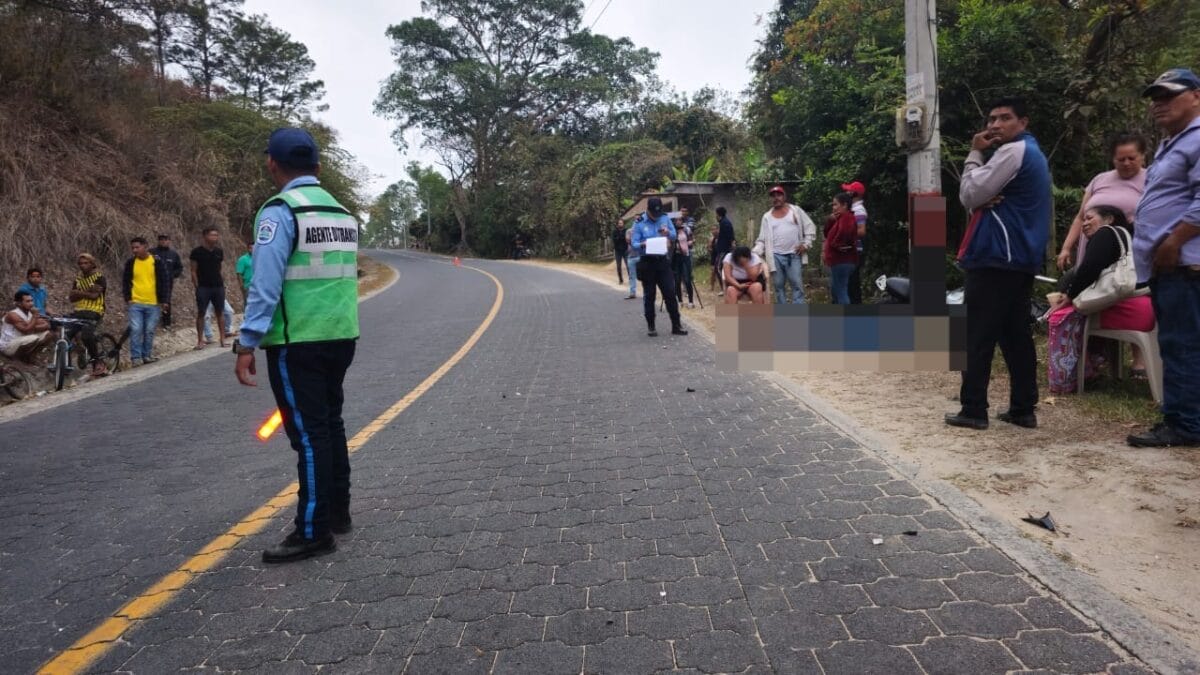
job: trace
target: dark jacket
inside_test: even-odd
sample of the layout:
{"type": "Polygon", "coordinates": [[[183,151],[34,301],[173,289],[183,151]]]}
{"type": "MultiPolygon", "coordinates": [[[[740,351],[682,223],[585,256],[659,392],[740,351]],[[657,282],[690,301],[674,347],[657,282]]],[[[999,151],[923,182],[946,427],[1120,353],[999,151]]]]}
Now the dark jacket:
{"type": "Polygon", "coordinates": [[[968,156],[960,187],[960,200],[972,213],[958,253],[959,264],[964,269],[998,268],[1036,274],[1043,270],[1049,236],[1052,206],[1051,179],[1047,161],[1036,140],[1030,133],[1024,132],[1012,142],[1000,146],[992,156],[985,161],[982,153],[973,150],[968,156]],[[996,206],[985,206],[996,196],[1004,197],[996,206]]]}
{"type": "Polygon", "coordinates": [[[612,235],[612,241],[615,253],[619,255],[625,255],[628,250],[628,242],[626,238],[627,230],[623,228],[614,228],[612,235]]]}
{"type": "Polygon", "coordinates": [[[734,226],[727,216],[720,219],[718,226],[718,234],[716,244],[716,254],[721,255],[732,251],[735,235],[734,226]]]}
{"type": "MultiPolygon", "coordinates": [[[[158,256],[150,255],[154,262],[154,269],[156,281],[156,294],[159,305],[170,303],[171,279],[167,264],[158,256]]],[[[134,257],[131,256],[125,263],[122,276],[122,288],[124,300],[128,303],[132,301],[133,270],[134,257]]]]}
{"type": "Polygon", "coordinates": [[[162,259],[167,265],[169,276],[172,281],[180,277],[184,269],[180,255],[174,250],[169,247],[155,247],[150,249],[150,253],[162,259]]]}

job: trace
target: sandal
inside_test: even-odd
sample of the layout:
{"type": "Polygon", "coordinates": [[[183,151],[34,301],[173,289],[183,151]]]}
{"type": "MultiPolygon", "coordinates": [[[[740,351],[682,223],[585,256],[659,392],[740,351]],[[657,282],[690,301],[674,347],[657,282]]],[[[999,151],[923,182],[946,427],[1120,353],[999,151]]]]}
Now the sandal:
{"type": "Polygon", "coordinates": [[[1141,381],[1147,381],[1148,379],[1147,372],[1145,368],[1133,368],[1130,372],[1131,379],[1141,381]]]}

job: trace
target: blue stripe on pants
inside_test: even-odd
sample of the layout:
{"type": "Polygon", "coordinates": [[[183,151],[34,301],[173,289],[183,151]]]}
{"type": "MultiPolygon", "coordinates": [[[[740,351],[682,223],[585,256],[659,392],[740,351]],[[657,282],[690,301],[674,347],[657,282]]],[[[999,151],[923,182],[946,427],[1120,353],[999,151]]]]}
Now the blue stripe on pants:
{"type": "Polygon", "coordinates": [[[288,348],[280,348],[278,364],[280,377],[282,383],[286,401],[292,410],[293,420],[300,438],[304,450],[305,462],[305,477],[308,495],[308,500],[306,504],[304,522],[304,531],[306,539],[313,539],[313,519],[316,503],[316,496],[314,454],[308,434],[304,427],[296,402],[294,390],[287,370],[286,359],[288,348]]]}

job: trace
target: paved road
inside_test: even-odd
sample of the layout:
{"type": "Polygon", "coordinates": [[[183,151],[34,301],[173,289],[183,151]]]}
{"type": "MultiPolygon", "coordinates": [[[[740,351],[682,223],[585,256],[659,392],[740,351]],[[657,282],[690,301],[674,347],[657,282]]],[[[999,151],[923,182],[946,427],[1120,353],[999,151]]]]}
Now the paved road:
{"type": "MultiPolygon", "coordinates": [[[[696,337],[646,339],[637,306],[587,280],[529,265],[478,263],[502,280],[506,297],[495,322],[465,359],[353,457],[355,529],[331,556],[287,566],[263,567],[258,553],[289,527],[284,517],[183,590],[159,614],[125,634],[94,670],[157,673],[192,667],[249,672],[454,672],[533,673],[770,672],[857,673],[1150,672],[1104,635],[873,455],[763,379],[714,372],[712,346],[696,337]]],[[[248,436],[272,407],[268,390],[238,388],[223,355],[83,402],[0,425],[0,647],[7,672],[27,672],[60,651],[291,481],[295,459],[281,437],[259,446],[248,436]]],[[[401,271],[400,283],[363,305],[363,340],[349,377],[348,428],[360,429],[443,363],[471,334],[493,304],[494,284],[482,274],[413,255],[385,257],[401,271]]]]}

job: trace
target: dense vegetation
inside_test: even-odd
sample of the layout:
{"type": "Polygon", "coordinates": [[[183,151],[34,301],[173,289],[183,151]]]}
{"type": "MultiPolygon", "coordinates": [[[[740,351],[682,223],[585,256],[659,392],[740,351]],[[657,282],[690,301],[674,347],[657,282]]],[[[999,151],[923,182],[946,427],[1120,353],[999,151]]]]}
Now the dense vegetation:
{"type": "MultiPolygon", "coordinates": [[[[400,129],[419,128],[450,169],[437,188],[451,197],[449,205],[418,190],[409,201],[436,248],[466,247],[500,256],[517,231],[552,255],[565,243],[580,252],[594,249],[615,216],[638,190],[659,186],[670,176],[734,180],[801,179],[798,201],[819,216],[840,184],[855,177],[868,184],[874,243],[868,264],[872,272],[901,270],[907,265],[905,156],[893,144],[893,112],[904,100],[904,3],[897,0],[781,0],[768,21],[753,63],[754,79],[741,109],[727,96],[704,90],[690,97],[663,93],[653,75],[654,56],[625,42],[594,35],[580,24],[580,0],[442,0],[424,3],[428,14],[390,28],[398,69],[379,95],[378,111],[395,119],[400,129]],[[433,207],[433,218],[423,218],[422,199],[433,207]],[[437,82],[442,91],[427,91],[428,82],[437,82]],[[564,105],[571,115],[551,114],[564,105]]],[[[1200,25],[1200,3],[1174,0],[940,0],[938,10],[944,191],[955,205],[958,173],[971,135],[980,128],[988,100],[1009,94],[1024,95],[1032,106],[1032,129],[1050,156],[1056,187],[1059,236],[1074,214],[1084,184],[1107,165],[1104,142],[1115,131],[1135,128],[1154,136],[1139,89],[1168,66],[1200,66],[1200,48],[1192,37],[1200,25]]],[[[966,215],[952,207],[949,238],[955,243],[966,215]]]]}
{"type": "MultiPolygon", "coordinates": [[[[69,271],[76,252],[86,250],[98,256],[111,275],[128,252],[128,238],[170,232],[181,249],[193,246],[201,228],[212,224],[223,229],[226,249],[240,255],[240,239],[250,228],[255,209],[273,191],[263,168],[262,150],[271,129],[293,120],[313,129],[326,146],[323,178],[358,208],[359,180],[351,158],[338,149],[332,131],[306,117],[320,102],[323,84],[310,78],[313,65],[305,47],[260,17],[241,14],[238,0],[0,0],[0,177],[0,239],[0,264],[6,284],[19,283],[28,264],[69,271]]],[[[60,276],[51,288],[64,294],[69,286],[60,276]]]]}

